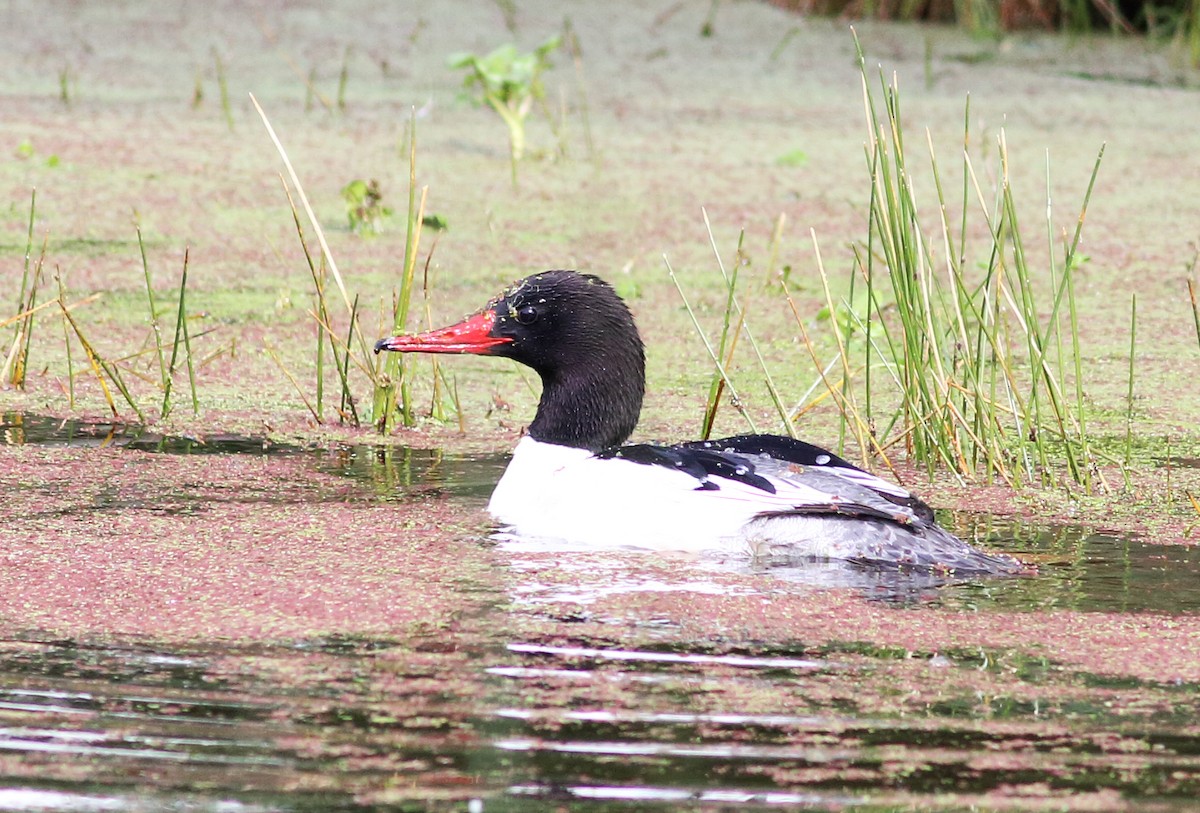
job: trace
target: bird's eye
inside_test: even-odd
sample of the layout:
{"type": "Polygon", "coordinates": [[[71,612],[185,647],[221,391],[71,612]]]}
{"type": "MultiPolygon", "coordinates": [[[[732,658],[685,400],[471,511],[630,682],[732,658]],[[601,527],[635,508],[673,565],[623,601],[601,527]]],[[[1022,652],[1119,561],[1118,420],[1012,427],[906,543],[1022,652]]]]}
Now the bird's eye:
{"type": "Polygon", "coordinates": [[[529,325],[536,321],[539,315],[537,309],[531,305],[525,305],[516,310],[515,317],[518,322],[523,325],[529,325]]]}

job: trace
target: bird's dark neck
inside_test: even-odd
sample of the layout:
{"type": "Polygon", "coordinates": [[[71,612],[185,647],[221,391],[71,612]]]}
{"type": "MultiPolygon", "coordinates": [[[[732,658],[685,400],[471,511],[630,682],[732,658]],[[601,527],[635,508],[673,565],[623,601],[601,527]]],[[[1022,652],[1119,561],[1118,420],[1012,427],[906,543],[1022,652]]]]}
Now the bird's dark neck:
{"type": "Polygon", "coordinates": [[[585,366],[541,373],[543,388],[536,415],[529,427],[529,436],[541,442],[587,449],[596,452],[618,446],[628,439],[637,424],[644,395],[644,374],[640,366],[636,371],[626,369],[622,375],[622,365],[607,366],[602,363],[592,363],[585,366]]]}

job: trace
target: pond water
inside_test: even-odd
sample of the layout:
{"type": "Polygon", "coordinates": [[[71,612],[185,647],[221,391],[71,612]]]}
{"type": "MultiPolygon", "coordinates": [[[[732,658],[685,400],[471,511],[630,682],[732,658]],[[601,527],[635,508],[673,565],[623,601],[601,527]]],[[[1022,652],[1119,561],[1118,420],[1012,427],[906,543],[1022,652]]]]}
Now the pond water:
{"type": "MultiPolygon", "coordinates": [[[[6,613],[0,649],[0,810],[95,811],[455,810],[472,811],[825,809],[1028,804],[1104,808],[1142,801],[1154,809],[1190,809],[1200,791],[1199,687],[1190,681],[1094,671],[1047,647],[1022,647],[1021,619],[1065,625],[1085,648],[1089,626],[1189,622],[1200,612],[1200,557],[1196,550],[1062,527],[1036,527],[987,516],[948,517],[960,535],[1043,562],[1037,577],[942,584],[905,582],[879,574],[828,576],[789,567],[760,572],[740,560],[676,559],[632,551],[563,551],[485,540],[442,539],[466,557],[485,556],[484,574],[427,586],[398,579],[396,588],[450,606],[445,625],[401,628],[264,636],[130,633],[131,625],[98,617],[65,633],[6,613]],[[889,629],[959,624],[1019,628],[988,646],[972,645],[947,625],[923,648],[897,643],[889,629]],[[840,618],[855,631],[844,636],[796,637],[840,618]],[[815,606],[823,613],[816,627],[783,627],[815,606]]],[[[341,502],[400,506],[450,503],[480,509],[505,460],[365,445],[305,447],[242,437],[172,438],[127,428],[9,414],[0,421],[1,453],[166,454],[161,466],[195,455],[283,457],[324,482],[312,492],[277,494],[322,512],[341,502]]],[[[196,487],[192,498],[172,497],[192,517],[248,495],[196,487]]],[[[120,497],[100,506],[112,514],[145,510],[146,502],[120,497]]]]}

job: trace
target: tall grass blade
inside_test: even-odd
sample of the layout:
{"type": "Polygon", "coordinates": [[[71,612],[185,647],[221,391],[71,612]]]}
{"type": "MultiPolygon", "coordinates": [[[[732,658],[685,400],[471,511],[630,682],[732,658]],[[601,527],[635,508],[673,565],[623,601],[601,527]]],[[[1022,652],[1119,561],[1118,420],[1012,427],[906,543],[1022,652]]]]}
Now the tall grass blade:
{"type": "MultiPolygon", "coordinates": [[[[420,237],[427,188],[421,192],[418,207],[416,173],[416,108],[410,111],[409,136],[409,189],[404,260],[400,286],[393,313],[392,328],[395,333],[402,332],[407,323],[413,285],[418,244],[420,237]]],[[[376,384],[374,419],[382,435],[394,431],[398,408],[403,425],[412,426],[415,422],[410,383],[406,374],[407,361],[402,354],[387,354],[381,382],[376,384]]]]}
{"type": "Polygon", "coordinates": [[[292,185],[295,189],[320,245],[325,260],[345,303],[347,311],[351,310],[351,301],[341,275],[319,223],[287,154],[264,111],[252,93],[250,98],[283,162],[292,185]]]}
{"type": "Polygon", "coordinates": [[[117,365],[103,359],[95,350],[93,346],[87,339],[79,325],[71,315],[70,310],[61,300],[59,304],[62,312],[85,351],[111,411],[115,417],[119,414],[110,390],[104,380],[106,376],[122,396],[126,402],[142,422],[146,421],[145,415],[136,403],[120,375],[117,365]]]}
{"type": "MultiPolygon", "coordinates": [[[[68,399],[69,409],[74,410],[75,406],[75,383],[69,326],[65,319],[63,320],[64,342],[67,363],[68,385],[68,399]]],[[[65,286],[62,280],[61,272],[56,268],[55,279],[58,292],[58,302],[66,303],[66,295],[65,286]]]]}
{"type": "Polygon", "coordinates": [[[1200,345],[1200,306],[1198,306],[1198,299],[1194,282],[1189,278],[1187,284],[1197,338],[1198,345],[1200,345]]]}
{"type": "Polygon", "coordinates": [[[752,433],[758,432],[753,420],[746,409],[744,403],[734,387],[721,358],[714,349],[698,320],[674,271],[668,259],[664,256],[664,262],[667,268],[669,277],[676,288],[697,332],[701,339],[709,356],[726,388],[729,392],[732,403],[747,423],[752,433]]]}
{"type": "Polygon", "coordinates": [[[318,416],[316,409],[305,394],[303,389],[299,384],[294,374],[286,367],[275,348],[265,344],[264,348],[269,356],[293,386],[297,393],[308,410],[309,410],[317,424],[321,424],[321,420],[318,416]]]}
{"type": "Polygon", "coordinates": [[[235,126],[229,94],[225,65],[214,45],[212,53],[214,59],[221,106],[225,120],[230,131],[234,132],[235,126]]]}
{"type": "Polygon", "coordinates": [[[195,377],[195,370],[190,340],[190,334],[186,316],[186,289],[188,273],[190,249],[185,247],[183,266],[181,277],[178,308],[182,318],[181,324],[192,407],[194,416],[199,416],[199,405],[195,377]]]}
{"type": "Polygon", "coordinates": [[[186,287],[189,258],[189,250],[185,248],[184,261],[180,284],[175,329],[172,344],[172,351],[167,371],[163,403],[161,414],[164,419],[169,415],[172,408],[171,402],[174,374],[177,366],[180,347],[184,348],[193,411],[193,415],[199,415],[199,407],[195,379],[194,367],[186,316],[186,287]]]}
{"type": "Polygon", "coordinates": [[[352,48],[347,46],[344,52],[343,62],[340,70],[336,98],[336,102],[339,112],[345,112],[346,103],[345,98],[349,75],[349,64],[352,52],[352,48]]]}
{"type": "Polygon", "coordinates": [[[1126,423],[1125,466],[1130,465],[1132,453],[1132,425],[1134,390],[1135,358],[1136,348],[1136,326],[1137,304],[1136,294],[1133,294],[1131,300],[1130,339],[1126,423]]]}
{"type": "Polygon", "coordinates": [[[355,404],[348,382],[351,353],[350,349],[354,327],[358,322],[358,314],[359,298],[356,296],[353,302],[350,317],[344,352],[340,358],[340,361],[335,349],[335,360],[339,374],[341,386],[341,399],[339,413],[344,417],[348,413],[354,427],[359,427],[360,423],[355,404]]]}
{"type": "MultiPolygon", "coordinates": [[[[784,427],[790,437],[796,437],[795,428],[789,420],[789,412],[785,406],[763,357],[760,349],[746,320],[745,311],[736,296],[736,283],[737,271],[747,260],[744,250],[744,231],[740,233],[733,274],[727,272],[716,243],[707,211],[702,208],[702,213],[711,247],[718,264],[718,268],[727,287],[728,295],[721,344],[723,357],[728,334],[728,328],[731,315],[737,315],[738,324],[733,336],[744,334],[754,354],[770,397],[784,427]]],[[[732,347],[727,356],[732,359],[732,347]]]]}
{"type": "Polygon", "coordinates": [[[153,289],[143,237],[140,226],[135,226],[144,275],[144,281],[156,351],[160,374],[161,384],[165,392],[168,386],[169,378],[163,350],[163,342],[158,315],[158,311],[153,289]]]}

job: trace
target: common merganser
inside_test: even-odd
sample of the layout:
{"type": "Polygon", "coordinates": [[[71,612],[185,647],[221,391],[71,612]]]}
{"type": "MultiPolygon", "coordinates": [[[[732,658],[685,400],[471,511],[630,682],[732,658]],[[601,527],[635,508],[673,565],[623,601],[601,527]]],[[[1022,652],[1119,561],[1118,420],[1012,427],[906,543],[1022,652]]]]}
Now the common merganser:
{"type": "Polygon", "coordinates": [[[624,445],[639,419],[645,384],[644,348],[629,308],[606,282],[593,275],[554,269],[520,280],[461,323],[427,332],[381,339],[374,350],[435,353],[467,353],[507,357],[530,367],[540,375],[543,387],[535,416],[489,500],[488,511],[514,535],[609,547],[628,546],[694,551],[740,547],[761,556],[793,563],[807,559],[845,560],[854,564],[942,573],[1018,573],[1026,568],[1014,558],[981,552],[936,525],[931,507],[902,487],[879,478],[814,445],[780,435],[747,435],[667,446],[624,445]]]}

